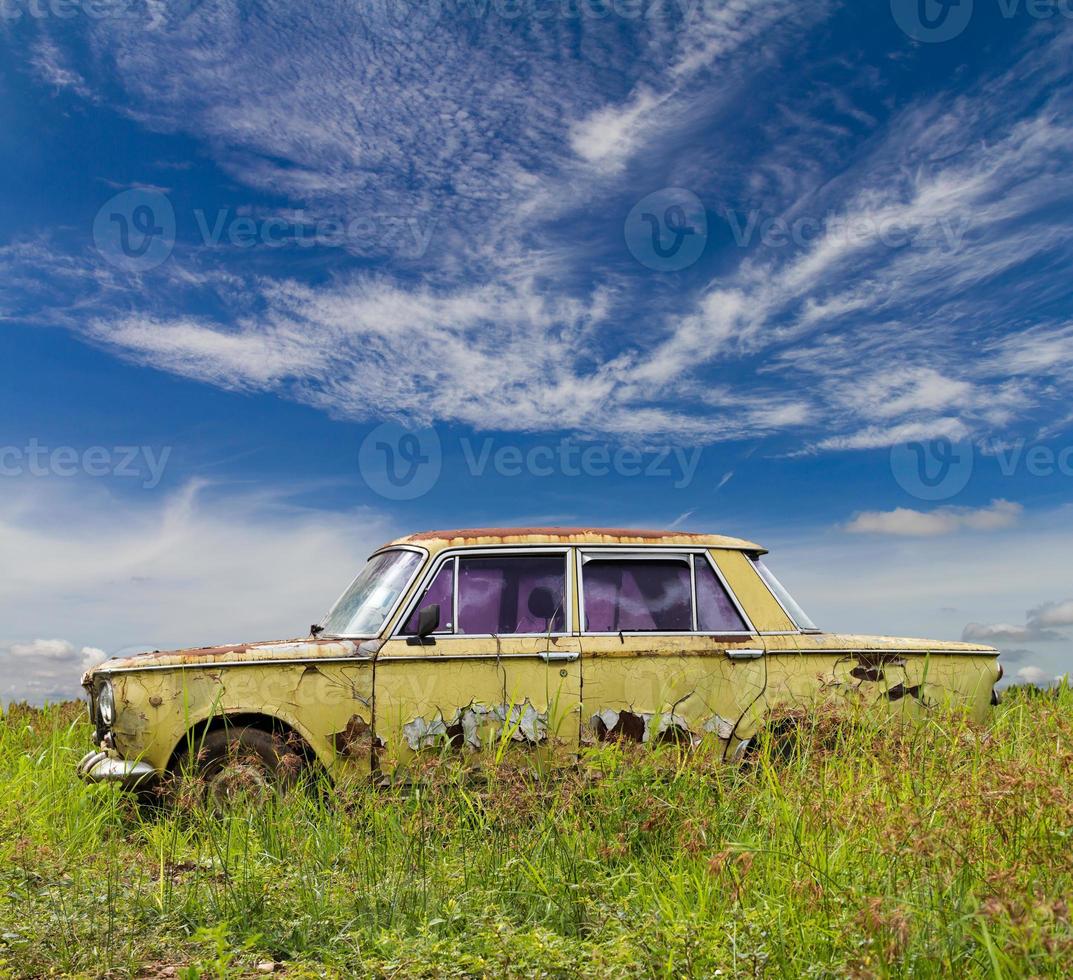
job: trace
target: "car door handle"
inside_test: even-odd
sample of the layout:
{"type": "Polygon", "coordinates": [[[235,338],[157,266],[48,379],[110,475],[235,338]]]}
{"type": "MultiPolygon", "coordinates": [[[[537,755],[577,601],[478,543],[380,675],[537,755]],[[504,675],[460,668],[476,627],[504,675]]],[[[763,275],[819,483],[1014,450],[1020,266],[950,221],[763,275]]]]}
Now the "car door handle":
{"type": "Polygon", "coordinates": [[[540,658],[547,663],[558,662],[572,662],[579,659],[580,654],[575,651],[552,651],[544,651],[539,654],[540,658]]]}
{"type": "Polygon", "coordinates": [[[735,660],[754,660],[763,657],[765,652],[763,649],[747,649],[740,648],[736,649],[727,649],[725,652],[728,658],[735,660]]]}

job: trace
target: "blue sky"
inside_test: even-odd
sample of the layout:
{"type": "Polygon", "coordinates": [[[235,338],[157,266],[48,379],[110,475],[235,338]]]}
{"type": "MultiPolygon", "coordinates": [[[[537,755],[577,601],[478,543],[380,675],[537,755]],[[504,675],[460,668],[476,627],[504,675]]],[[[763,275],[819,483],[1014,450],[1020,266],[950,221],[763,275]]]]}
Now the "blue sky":
{"type": "Polygon", "coordinates": [[[0,346],[8,369],[0,393],[0,697],[58,697],[97,652],[295,635],[319,618],[373,546],[399,533],[432,527],[527,523],[669,526],[750,536],[773,549],[772,563],[824,628],[993,640],[1007,655],[1007,675],[1043,681],[1072,667],[1073,419],[1073,180],[1073,8],[1012,0],[894,0],[865,4],[676,0],[471,0],[237,4],[220,0],[4,0],[0,5],[0,346]]]}

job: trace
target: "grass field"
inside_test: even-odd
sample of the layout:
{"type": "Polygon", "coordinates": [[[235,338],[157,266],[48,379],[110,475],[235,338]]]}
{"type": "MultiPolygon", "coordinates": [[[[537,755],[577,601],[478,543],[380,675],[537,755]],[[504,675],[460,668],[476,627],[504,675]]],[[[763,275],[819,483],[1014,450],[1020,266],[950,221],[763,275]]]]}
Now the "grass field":
{"type": "Polygon", "coordinates": [[[0,976],[290,976],[857,976],[1068,976],[1073,970],[1073,690],[1008,695],[987,731],[946,716],[917,731],[810,720],[788,760],[763,750],[751,766],[727,767],[698,752],[616,745],[592,751],[583,768],[542,776],[507,761],[487,768],[480,780],[452,765],[431,773],[420,791],[353,789],[328,800],[306,793],[223,819],[192,805],[165,816],[141,813],[130,799],[105,787],[84,787],[73,772],[91,737],[82,706],[8,710],[0,729],[0,976]]]}

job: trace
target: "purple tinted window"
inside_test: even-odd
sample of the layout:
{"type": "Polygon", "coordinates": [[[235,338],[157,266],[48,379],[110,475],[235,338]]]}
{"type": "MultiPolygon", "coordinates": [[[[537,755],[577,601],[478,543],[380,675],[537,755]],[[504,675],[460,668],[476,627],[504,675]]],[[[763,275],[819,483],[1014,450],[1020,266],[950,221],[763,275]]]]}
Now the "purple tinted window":
{"type": "Polygon", "coordinates": [[[704,556],[698,554],[695,558],[695,569],[698,612],[698,630],[704,632],[735,632],[746,631],[747,627],[732,602],[727,592],[704,556]]]}
{"type": "Polygon", "coordinates": [[[420,611],[427,606],[435,604],[440,605],[440,624],[435,632],[450,632],[452,627],[453,585],[454,561],[449,558],[440,569],[401,631],[405,635],[414,635],[417,631],[420,611]]]}
{"type": "Polygon", "coordinates": [[[691,588],[688,562],[678,560],[626,560],[589,560],[583,567],[583,578],[586,630],[591,632],[692,631],[691,588]]]}
{"type": "Polygon", "coordinates": [[[461,558],[459,565],[459,632],[469,634],[542,633],[549,630],[561,633],[565,627],[565,557],[561,555],[511,557],[461,558]]]}

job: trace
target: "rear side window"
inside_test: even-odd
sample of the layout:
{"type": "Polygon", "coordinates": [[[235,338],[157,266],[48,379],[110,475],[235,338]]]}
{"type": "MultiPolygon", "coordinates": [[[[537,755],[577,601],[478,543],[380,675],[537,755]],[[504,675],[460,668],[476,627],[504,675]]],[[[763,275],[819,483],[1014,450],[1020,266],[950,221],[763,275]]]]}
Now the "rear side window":
{"type": "Polygon", "coordinates": [[[695,561],[698,625],[698,631],[715,633],[730,632],[745,632],[748,628],[726,590],[705,557],[697,555],[695,561]]]}
{"type": "Polygon", "coordinates": [[[729,595],[704,555],[684,555],[680,557],[639,558],[593,557],[585,559],[582,575],[584,602],[584,629],[591,633],[637,632],[710,632],[715,633],[746,632],[748,628],[729,595]],[[696,608],[693,597],[693,575],[696,583],[696,608]]]}
{"type": "Polygon", "coordinates": [[[550,555],[460,557],[458,565],[458,617],[457,632],[465,634],[506,634],[560,632],[565,631],[566,559],[564,554],[550,555]]]}

